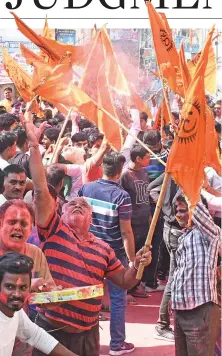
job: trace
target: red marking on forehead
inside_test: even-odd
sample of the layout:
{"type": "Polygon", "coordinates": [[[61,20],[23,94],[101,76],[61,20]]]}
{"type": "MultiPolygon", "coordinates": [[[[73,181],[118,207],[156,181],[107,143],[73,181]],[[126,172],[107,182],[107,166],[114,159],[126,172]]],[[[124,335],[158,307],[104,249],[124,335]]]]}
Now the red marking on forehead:
{"type": "Polygon", "coordinates": [[[21,285],[23,282],[20,276],[16,282],[16,285],[21,285]]]}

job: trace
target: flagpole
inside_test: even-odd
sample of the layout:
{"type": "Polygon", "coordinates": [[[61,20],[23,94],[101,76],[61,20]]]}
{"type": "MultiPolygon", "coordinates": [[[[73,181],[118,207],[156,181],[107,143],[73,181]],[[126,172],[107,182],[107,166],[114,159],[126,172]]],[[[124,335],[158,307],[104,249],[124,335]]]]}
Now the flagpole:
{"type": "Polygon", "coordinates": [[[143,142],[135,135],[131,133],[129,129],[122,123],[108,112],[108,111],[103,108],[102,108],[91,98],[90,98],[93,103],[99,108],[97,109],[102,111],[114,121],[121,127],[131,136],[143,147],[153,156],[165,167],[166,165],[166,163],[160,158],[143,142]]]}
{"type": "Polygon", "coordinates": [[[69,120],[73,110],[73,107],[71,107],[65,120],[63,124],[62,128],[60,132],[57,140],[56,143],[53,153],[49,161],[49,165],[50,164],[52,163],[58,149],[59,142],[62,137],[63,134],[65,130],[67,124],[69,120]]]}
{"type": "MultiPolygon", "coordinates": [[[[156,206],[154,214],[152,218],[151,224],[149,228],[149,230],[145,243],[144,248],[144,252],[148,252],[150,249],[152,244],[152,240],[157,222],[160,212],[162,208],[163,200],[165,196],[166,191],[170,176],[169,173],[165,172],[165,174],[163,182],[158,200],[156,204],[156,206]]],[[[136,277],[137,280],[141,280],[142,278],[143,273],[144,269],[144,265],[140,264],[138,270],[136,277]]]]}

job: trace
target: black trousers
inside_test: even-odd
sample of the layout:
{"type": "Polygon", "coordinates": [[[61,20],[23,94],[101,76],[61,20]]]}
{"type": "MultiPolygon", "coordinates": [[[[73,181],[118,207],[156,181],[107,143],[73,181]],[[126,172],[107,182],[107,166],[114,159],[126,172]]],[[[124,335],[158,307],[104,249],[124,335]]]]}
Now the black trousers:
{"type": "MultiPolygon", "coordinates": [[[[63,345],[71,351],[75,353],[80,356],[99,356],[100,347],[99,334],[99,323],[91,329],[87,331],[84,331],[80,333],[67,333],[62,329],[50,332],[50,334],[56,339],[63,345]]],[[[36,319],[36,324],[41,327],[47,331],[54,329],[52,325],[49,324],[43,319],[38,315],[36,319]]],[[[45,356],[45,354],[38,350],[34,349],[32,356],[45,356]]]]}

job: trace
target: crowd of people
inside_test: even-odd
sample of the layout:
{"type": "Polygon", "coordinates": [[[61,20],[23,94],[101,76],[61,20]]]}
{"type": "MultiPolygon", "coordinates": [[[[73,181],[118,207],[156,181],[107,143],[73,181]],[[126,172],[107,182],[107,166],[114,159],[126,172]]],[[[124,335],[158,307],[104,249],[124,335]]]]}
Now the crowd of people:
{"type": "MultiPolygon", "coordinates": [[[[160,193],[165,174],[165,164],[176,133],[176,126],[166,125],[160,131],[152,127],[153,123],[144,112],[139,112],[134,106],[130,110],[131,122],[128,128],[130,134],[125,135],[121,152],[114,151],[96,125],[77,112],[72,113],[61,138],[60,133],[64,125],[65,116],[49,103],[40,99],[41,118],[32,112],[32,105],[26,105],[21,97],[14,101],[12,87],[5,87],[4,98],[0,103],[0,356],[20,356],[60,355],[99,356],[99,323],[102,308],[106,310],[102,297],[59,303],[52,303],[41,305],[29,305],[28,299],[29,293],[95,285],[103,283],[107,285],[110,299],[110,355],[122,355],[134,351],[135,345],[126,341],[125,318],[127,303],[133,303],[136,298],[147,298],[150,293],[163,292],[157,323],[154,332],[156,337],[175,343],[176,356],[211,356],[220,354],[219,338],[220,334],[220,238],[222,196],[221,191],[222,177],[211,167],[206,167],[201,199],[193,212],[192,223],[188,228],[189,213],[187,200],[182,191],[173,180],[169,181],[154,233],[151,250],[143,248],[160,193]],[[140,263],[145,267],[141,281],[136,278],[140,263]],[[170,324],[170,308],[174,313],[174,330],[170,324]],[[137,136],[155,155],[150,154],[145,147],[136,141],[137,136]]],[[[221,103],[219,99],[212,107],[218,139],[218,151],[221,156],[221,103]]],[[[181,116],[182,100],[177,96],[178,110],[172,113],[177,126],[181,116]]],[[[155,94],[152,99],[152,113],[157,112],[155,94]]]]}

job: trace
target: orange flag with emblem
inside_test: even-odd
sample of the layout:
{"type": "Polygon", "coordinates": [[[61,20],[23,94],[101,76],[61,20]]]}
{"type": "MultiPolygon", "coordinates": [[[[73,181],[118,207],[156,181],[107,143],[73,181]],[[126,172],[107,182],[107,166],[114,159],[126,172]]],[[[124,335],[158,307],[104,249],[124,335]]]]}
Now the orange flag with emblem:
{"type": "Polygon", "coordinates": [[[192,212],[200,198],[200,193],[203,181],[205,161],[206,143],[206,120],[205,115],[206,103],[205,96],[204,79],[208,58],[208,53],[212,38],[212,37],[214,27],[209,34],[194,76],[186,93],[179,124],[178,131],[171,148],[167,163],[166,170],[181,188],[188,199],[190,204],[190,218],[192,213],[192,212]]]}
{"type": "Polygon", "coordinates": [[[180,76],[179,62],[179,58],[172,36],[171,32],[169,32],[169,26],[166,17],[163,18],[155,9],[150,1],[146,1],[148,11],[151,28],[153,39],[154,46],[156,54],[156,58],[159,68],[161,76],[166,79],[170,88],[175,92],[184,97],[184,91],[182,86],[177,86],[177,77],[180,76]]]}

